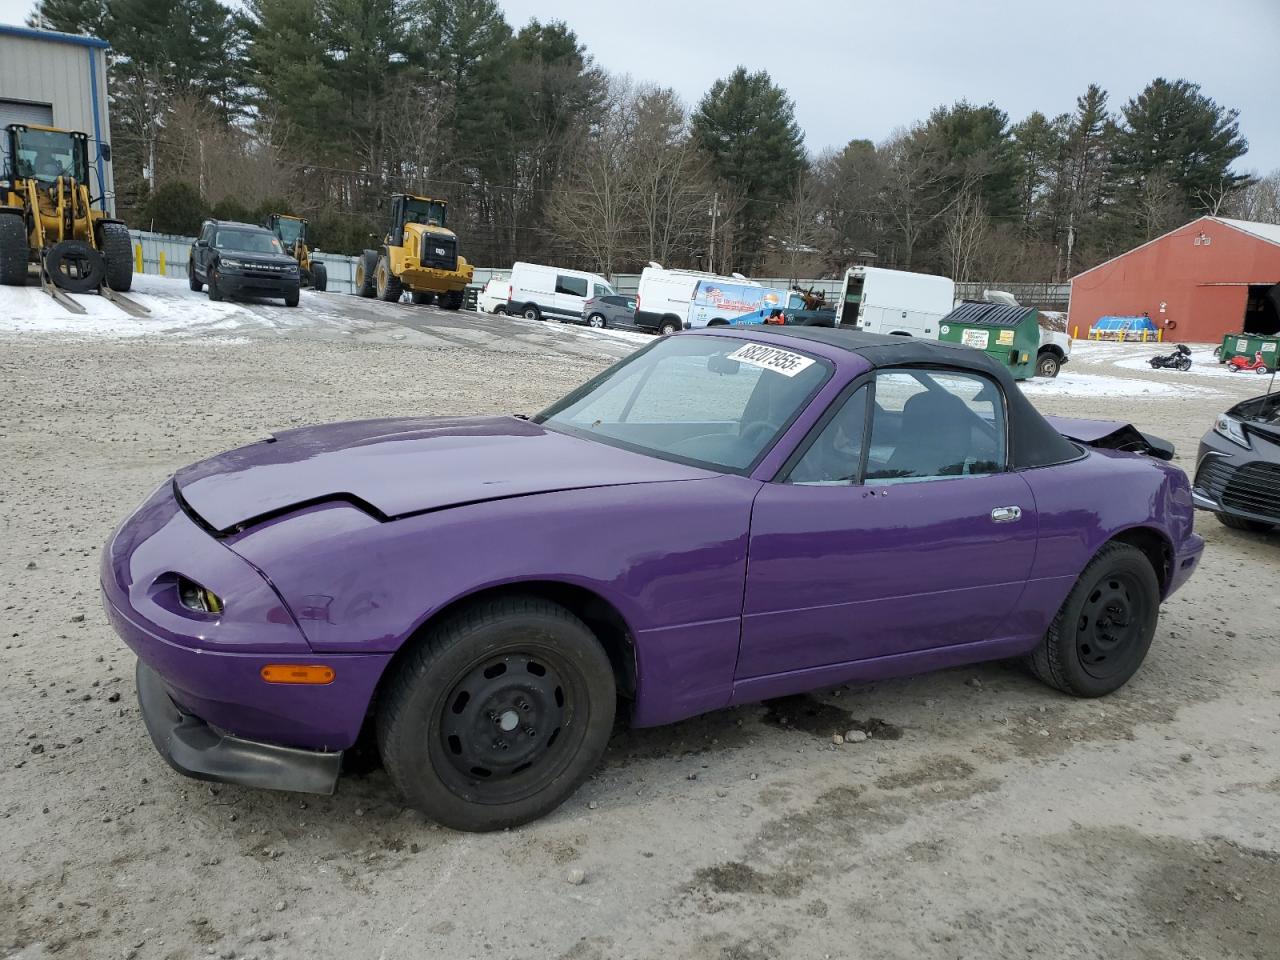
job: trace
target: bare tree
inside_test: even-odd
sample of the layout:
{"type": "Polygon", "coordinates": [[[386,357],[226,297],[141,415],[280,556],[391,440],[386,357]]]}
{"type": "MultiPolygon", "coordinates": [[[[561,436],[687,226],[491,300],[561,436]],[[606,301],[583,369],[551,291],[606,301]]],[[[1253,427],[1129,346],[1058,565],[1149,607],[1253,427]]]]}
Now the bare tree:
{"type": "Polygon", "coordinates": [[[1224,211],[1227,215],[1240,219],[1258,222],[1280,224],[1280,168],[1264,177],[1257,177],[1231,197],[1224,211]]]}
{"type": "Polygon", "coordinates": [[[798,173],[785,205],[780,211],[777,228],[780,234],[782,258],[789,277],[793,282],[798,279],[798,266],[801,261],[814,259],[818,253],[816,245],[821,235],[821,201],[818,182],[815,177],[806,170],[798,173]]]}
{"type": "Polygon", "coordinates": [[[878,202],[881,213],[893,227],[901,242],[900,258],[903,269],[910,269],[916,247],[926,230],[952,209],[958,199],[955,194],[947,196],[950,181],[946,170],[923,128],[918,126],[910,130],[898,132],[882,145],[878,151],[884,159],[885,171],[878,202]]]}
{"type": "Polygon", "coordinates": [[[942,237],[942,247],[950,262],[950,275],[956,282],[963,282],[973,279],[972,270],[988,232],[990,223],[982,198],[975,182],[969,181],[964,184],[955,203],[945,219],[942,237]]]}
{"type": "Polygon", "coordinates": [[[1175,186],[1166,178],[1159,175],[1151,175],[1144,180],[1135,200],[1135,212],[1139,222],[1144,229],[1146,239],[1150,240],[1177,225],[1183,218],[1183,211],[1175,186]]]}

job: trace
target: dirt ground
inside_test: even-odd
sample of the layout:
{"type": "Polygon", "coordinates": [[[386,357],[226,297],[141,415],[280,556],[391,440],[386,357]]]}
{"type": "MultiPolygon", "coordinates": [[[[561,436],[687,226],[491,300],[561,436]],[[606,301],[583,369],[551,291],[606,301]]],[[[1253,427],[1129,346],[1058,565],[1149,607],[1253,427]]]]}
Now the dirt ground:
{"type": "MultiPolygon", "coordinates": [[[[175,467],[292,424],[389,415],[534,411],[635,345],[575,331],[570,347],[527,326],[465,337],[458,321],[438,336],[420,310],[410,327],[391,309],[352,336],[309,337],[300,328],[224,340],[215,336],[73,339],[34,333],[0,334],[0,578],[4,623],[0,711],[0,956],[16,958],[545,958],[881,958],[1280,958],[1280,539],[1231,532],[1205,514],[1197,522],[1208,543],[1202,569],[1166,606],[1148,662],[1128,688],[1099,702],[1066,699],[1007,664],[996,663],[729,710],[665,728],[617,733],[603,768],[551,818],[493,836],[451,833],[407,810],[374,760],[355,755],[335,797],[309,797],[198,783],[172,774],[150,745],[133,698],[132,657],[108,627],[97,597],[98,553],[112,526],[175,467]],[[835,747],[832,732],[869,729],[869,740],[835,747]]],[[[1046,412],[1129,419],[1176,442],[1185,468],[1214,413],[1263,386],[1253,380],[1114,369],[1094,346],[1069,371],[1196,386],[1171,395],[1106,398],[1036,386],[1029,393],[1046,412]]]]}

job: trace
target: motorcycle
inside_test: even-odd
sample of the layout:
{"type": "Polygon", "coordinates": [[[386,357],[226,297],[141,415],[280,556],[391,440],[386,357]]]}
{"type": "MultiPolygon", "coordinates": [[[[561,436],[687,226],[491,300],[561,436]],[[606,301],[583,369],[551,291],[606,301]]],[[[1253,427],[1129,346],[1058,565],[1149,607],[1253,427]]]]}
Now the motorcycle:
{"type": "Polygon", "coordinates": [[[1164,368],[1185,371],[1191,368],[1191,352],[1185,344],[1178,344],[1172,354],[1161,356],[1156,356],[1149,359],[1150,366],[1154,369],[1160,369],[1164,368]]]}
{"type": "Polygon", "coordinates": [[[1251,361],[1243,356],[1232,357],[1227,363],[1232,372],[1240,372],[1251,371],[1261,375],[1265,375],[1271,372],[1264,362],[1263,355],[1259,350],[1251,361]]]}

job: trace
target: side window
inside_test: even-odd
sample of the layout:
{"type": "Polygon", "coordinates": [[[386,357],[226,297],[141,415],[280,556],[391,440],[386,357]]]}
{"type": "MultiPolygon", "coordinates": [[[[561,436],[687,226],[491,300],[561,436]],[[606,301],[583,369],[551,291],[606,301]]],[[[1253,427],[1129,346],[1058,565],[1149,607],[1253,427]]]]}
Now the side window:
{"type": "Polygon", "coordinates": [[[790,473],[786,482],[795,484],[818,485],[846,485],[856,482],[864,437],[868,388],[863,386],[846,398],[790,473]]]}
{"type": "Polygon", "coordinates": [[[865,480],[869,483],[901,482],[996,473],[1005,468],[1005,431],[1003,398],[997,385],[983,377],[959,372],[893,371],[877,374],[865,480]]]}
{"type": "Polygon", "coordinates": [[[211,243],[213,238],[214,226],[213,224],[204,224],[200,237],[201,240],[206,243],[211,243]]]}
{"type": "Polygon", "coordinates": [[[587,296],[588,282],[585,278],[557,275],[555,293],[583,297],[587,296]]]}

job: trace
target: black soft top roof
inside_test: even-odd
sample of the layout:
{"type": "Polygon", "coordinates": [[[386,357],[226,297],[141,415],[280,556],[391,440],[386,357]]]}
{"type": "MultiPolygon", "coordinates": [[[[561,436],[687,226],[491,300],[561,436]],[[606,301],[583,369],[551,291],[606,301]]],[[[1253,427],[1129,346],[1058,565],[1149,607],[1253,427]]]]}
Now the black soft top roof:
{"type": "Polygon", "coordinates": [[[996,380],[1005,394],[1009,419],[1010,463],[1015,469],[1030,468],[1068,461],[1080,457],[1080,449],[1051,426],[1018,388],[1009,371],[983,351],[961,345],[907,337],[879,335],[851,329],[798,326],[751,326],[752,334],[763,334],[780,339],[807,340],[858,354],[875,368],[896,367],[945,367],[971,370],[996,380]]]}

